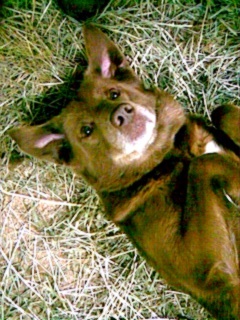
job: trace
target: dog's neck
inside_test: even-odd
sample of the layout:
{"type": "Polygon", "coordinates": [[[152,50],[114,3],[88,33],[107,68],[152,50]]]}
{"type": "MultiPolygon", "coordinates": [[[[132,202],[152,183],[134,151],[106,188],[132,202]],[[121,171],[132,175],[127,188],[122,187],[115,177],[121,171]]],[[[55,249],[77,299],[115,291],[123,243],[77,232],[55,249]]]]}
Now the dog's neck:
{"type": "Polygon", "coordinates": [[[166,184],[167,180],[172,179],[173,175],[177,177],[182,172],[184,167],[189,163],[189,158],[182,159],[179,153],[176,149],[173,149],[169,152],[168,152],[164,159],[150,171],[141,176],[138,180],[136,180],[131,184],[120,189],[119,190],[99,192],[99,195],[103,203],[108,218],[117,224],[123,224],[127,223],[127,221],[144,202],[145,202],[149,195],[153,194],[153,189],[156,188],[156,184],[166,184]]]}

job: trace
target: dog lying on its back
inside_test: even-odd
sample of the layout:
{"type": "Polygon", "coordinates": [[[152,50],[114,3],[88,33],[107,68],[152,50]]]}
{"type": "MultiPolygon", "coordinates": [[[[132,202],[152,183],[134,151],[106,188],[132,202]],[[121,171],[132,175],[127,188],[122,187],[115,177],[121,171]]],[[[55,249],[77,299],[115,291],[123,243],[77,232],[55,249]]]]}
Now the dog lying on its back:
{"type": "Polygon", "coordinates": [[[214,316],[219,319],[240,319],[240,281],[239,262],[240,240],[239,191],[240,184],[239,157],[240,138],[239,133],[239,108],[230,105],[217,108],[212,115],[213,126],[208,127],[202,117],[185,115],[179,103],[169,94],[158,89],[147,90],[129,67],[126,59],[115,45],[98,29],[91,25],[83,28],[89,64],[79,91],[79,101],[73,101],[57,116],[43,125],[15,128],[10,131],[11,136],[25,152],[38,158],[68,165],[96,189],[105,207],[108,217],[121,227],[146,259],[171,285],[193,296],[214,316]]]}

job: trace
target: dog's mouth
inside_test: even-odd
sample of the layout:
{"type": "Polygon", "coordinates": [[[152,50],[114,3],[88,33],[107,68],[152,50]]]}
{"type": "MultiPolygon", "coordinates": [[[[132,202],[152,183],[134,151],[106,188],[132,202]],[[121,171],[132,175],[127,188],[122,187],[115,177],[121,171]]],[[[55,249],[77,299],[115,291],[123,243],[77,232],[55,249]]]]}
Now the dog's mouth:
{"type": "Polygon", "coordinates": [[[128,155],[134,153],[136,157],[141,156],[148,146],[154,140],[155,134],[156,117],[155,113],[150,111],[142,106],[138,105],[123,103],[116,108],[112,113],[110,119],[111,123],[117,130],[117,145],[121,151],[121,156],[128,155]]]}
{"type": "Polygon", "coordinates": [[[138,139],[144,132],[147,118],[140,112],[136,112],[136,109],[132,106],[128,104],[122,104],[116,108],[113,112],[111,116],[111,122],[113,125],[115,127],[121,132],[125,135],[127,135],[127,136],[130,141],[134,141],[138,139]]]}

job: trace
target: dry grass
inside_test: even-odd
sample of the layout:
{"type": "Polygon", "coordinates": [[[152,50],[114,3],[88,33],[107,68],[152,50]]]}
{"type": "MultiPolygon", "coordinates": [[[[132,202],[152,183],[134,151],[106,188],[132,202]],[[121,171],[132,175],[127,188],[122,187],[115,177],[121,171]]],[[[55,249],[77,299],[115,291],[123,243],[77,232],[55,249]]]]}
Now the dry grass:
{"type": "MultiPolygon", "coordinates": [[[[178,319],[184,315],[197,320],[210,319],[201,307],[186,295],[169,288],[152,269],[148,267],[129,242],[114,225],[105,220],[99,200],[92,189],[66,169],[37,161],[21,154],[6,134],[9,128],[19,123],[36,123],[41,122],[58,113],[75,93],[72,77],[77,70],[81,71],[86,62],[81,30],[82,24],[62,14],[54,2],[29,0],[21,1],[6,1],[0,24],[0,83],[1,87],[0,104],[0,154],[1,158],[0,177],[0,313],[1,319],[100,319],[104,320],[165,319],[178,319]]],[[[223,1],[221,6],[214,4],[207,6],[195,1],[152,1],[111,1],[104,12],[92,19],[116,41],[128,57],[133,67],[147,85],[153,83],[173,93],[189,111],[202,113],[208,116],[211,110],[220,104],[231,101],[239,104],[239,73],[240,69],[239,24],[237,2],[223,1]]]]}

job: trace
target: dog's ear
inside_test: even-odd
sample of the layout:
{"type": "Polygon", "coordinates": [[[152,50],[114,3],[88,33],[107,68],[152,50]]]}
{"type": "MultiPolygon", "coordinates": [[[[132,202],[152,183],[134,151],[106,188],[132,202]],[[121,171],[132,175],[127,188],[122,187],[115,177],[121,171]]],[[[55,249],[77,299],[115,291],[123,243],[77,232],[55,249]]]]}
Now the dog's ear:
{"type": "Polygon", "coordinates": [[[123,69],[128,67],[128,63],[125,57],[114,43],[101,31],[97,28],[90,24],[83,26],[83,31],[87,53],[88,59],[88,64],[89,62],[87,73],[99,73],[102,77],[107,78],[115,77],[119,69],[123,69]]]}
{"type": "Polygon", "coordinates": [[[28,154],[40,159],[51,161],[60,164],[67,164],[70,162],[72,155],[71,148],[60,125],[56,120],[59,117],[56,117],[42,125],[32,126],[19,127],[11,129],[8,132],[12,139],[16,141],[21,150],[28,154]]]}

